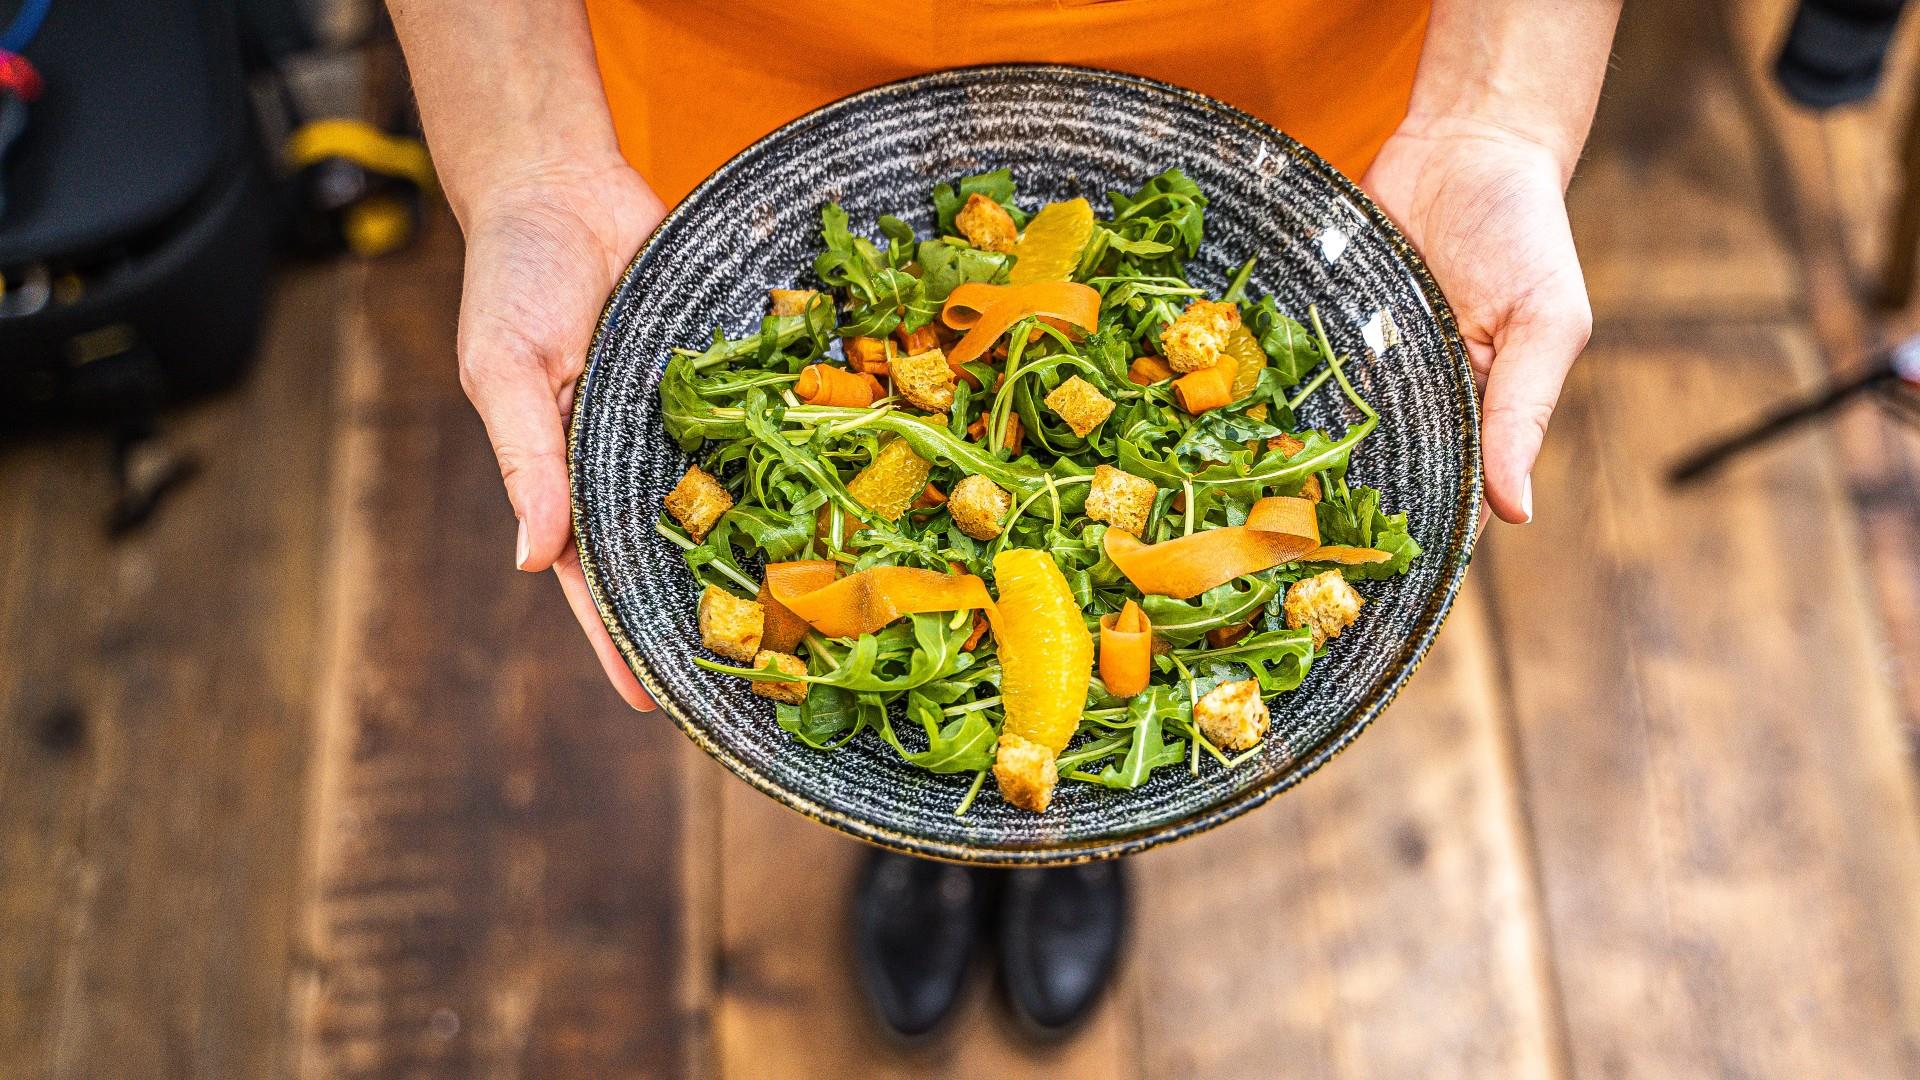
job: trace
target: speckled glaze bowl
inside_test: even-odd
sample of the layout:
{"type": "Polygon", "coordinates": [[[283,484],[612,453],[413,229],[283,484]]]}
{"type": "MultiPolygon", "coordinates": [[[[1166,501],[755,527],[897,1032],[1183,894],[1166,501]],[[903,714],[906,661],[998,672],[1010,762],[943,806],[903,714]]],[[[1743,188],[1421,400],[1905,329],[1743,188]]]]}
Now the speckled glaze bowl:
{"type": "MultiPolygon", "coordinates": [[[[886,847],[932,857],[1000,864],[1062,863],[1122,855],[1209,829],[1269,801],[1327,762],[1386,707],[1423,657],[1446,616],[1469,560],[1480,493],[1478,419],[1470,369],[1448,306],[1413,248],[1357,186],[1300,143],[1246,114],[1195,92],[1132,76],[1073,67],[1020,65],[945,71],[860,92],[781,127],[718,170],[669,215],[620,281],[604,312],[574,410],[570,462],[578,546],[595,602],[632,670],[691,739],[752,785],[811,818],[886,847]],[[664,497],[689,463],[664,432],[655,389],[672,346],[703,347],[716,324],[735,336],[757,327],[769,287],[810,283],[822,203],[840,201],[859,229],[892,212],[927,233],[933,184],[1004,165],[1013,169],[1022,206],[1134,188],[1171,165],[1183,169],[1211,199],[1195,281],[1217,294],[1235,266],[1257,253],[1252,294],[1275,293],[1282,310],[1302,317],[1317,303],[1336,347],[1354,357],[1353,379],[1384,420],[1352,461],[1352,476],[1382,489],[1388,510],[1409,512],[1424,554],[1404,578],[1360,585],[1369,601],[1361,619],[1277,706],[1264,754],[1232,771],[1161,769],[1143,789],[1122,792],[1064,781],[1045,815],[1015,810],[988,788],[963,818],[953,814],[972,776],[937,776],[909,767],[869,732],[835,753],[816,752],[790,740],[742,681],[697,669],[696,588],[675,547],[654,533],[664,497]]],[[[1305,422],[1338,431],[1359,415],[1331,390],[1308,403],[1305,422]]]]}

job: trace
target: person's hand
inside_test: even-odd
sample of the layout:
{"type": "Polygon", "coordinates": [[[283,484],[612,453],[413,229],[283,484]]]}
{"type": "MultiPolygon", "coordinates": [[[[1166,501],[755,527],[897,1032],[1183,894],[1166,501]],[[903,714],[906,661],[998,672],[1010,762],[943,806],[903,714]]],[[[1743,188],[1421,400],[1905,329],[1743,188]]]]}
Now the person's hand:
{"type": "Polygon", "coordinates": [[[589,595],[572,539],[565,427],[592,334],[605,299],[630,258],[664,215],[663,204],[632,169],[617,161],[591,167],[575,163],[531,171],[516,181],[493,189],[461,216],[468,245],[457,338],[461,383],[485,424],[518,525],[515,566],[529,573],[552,569],[610,681],[628,704],[643,711],[655,707],[611,641],[589,595]]]}
{"type": "Polygon", "coordinates": [[[1564,194],[1572,163],[1546,146],[1507,129],[1464,120],[1421,124],[1409,121],[1384,145],[1362,184],[1399,225],[1424,257],[1452,306],[1483,393],[1483,446],[1486,499],[1496,515],[1515,524],[1533,518],[1531,474],[1566,375],[1588,340],[1593,318],[1567,219],[1564,194]]]}

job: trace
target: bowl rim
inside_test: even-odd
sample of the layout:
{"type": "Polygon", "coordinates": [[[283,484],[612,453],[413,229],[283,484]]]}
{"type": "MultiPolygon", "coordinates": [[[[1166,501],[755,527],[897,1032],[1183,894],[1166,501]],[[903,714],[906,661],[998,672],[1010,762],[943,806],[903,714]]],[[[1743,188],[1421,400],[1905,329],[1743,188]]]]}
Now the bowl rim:
{"type": "Polygon", "coordinates": [[[1311,149],[1264,120],[1203,93],[1158,79],[1096,67],[1056,63],[992,63],[924,72],[857,91],[810,110],[755,141],[719,167],[667,213],[636,252],[606,299],[589,344],[568,424],[568,473],[575,545],[589,594],[614,644],[636,678],[683,733],[735,775],[788,808],[863,841],[913,856],[980,865],[1017,866],[1063,865],[1122,857],[1203,833],[1259,807],[1305,780],[1351,744],[1393,701],[1424,660],[1454,604],[1478,539],[1477,518],[1483,494],[1480,408],[1471,366],[1454,314],[1425,261],[1390,217],[1352,180],[1311,149]],[[1012,847],[933,839],[868,821],[780,783],[725,747],[669,692],[625,630],[603,584],[586,507],[586,479],[578,446],[615,310],[660,238],[700,197],[748,159],[824,115],[925,83],[949,83],[957,77],[1050,75],[1129,85],[1181,99],[1274,141],[1299,164],[1315,172],[1349,200],[1384,237],[1417,284],[1459,374],[1468,421],[1455,524],[1442,552],[1444,576],[1414,620],[1418,631],[1403,642],[1382,680],[1368,689],[1337,732],[1283,772],[1198,811],[1116,835],[1012,847]]]}

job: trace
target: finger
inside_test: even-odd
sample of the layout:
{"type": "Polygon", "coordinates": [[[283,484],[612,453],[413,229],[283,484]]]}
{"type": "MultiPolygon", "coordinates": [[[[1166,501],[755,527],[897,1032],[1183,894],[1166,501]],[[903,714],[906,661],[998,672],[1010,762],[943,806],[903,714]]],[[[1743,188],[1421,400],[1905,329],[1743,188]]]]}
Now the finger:
{"type": "Polygon", "coordinates": [[[610,637],[590,594],[576,551],[569,547],[552,566],[575,617],[590,642],[607,678],[621,697],[630,707],[643,712],[656,710],[657,704],[641,686],[610,637]]]}
{"type": "Polygon", "coordinates": [[[514,565],[525,571],[540,571],[552,565],[566,549],[572,534],[563,419],[548,372],[551,368],[537,345],[497,323],[483,318],[463,322],[460,347],[462,384],[485,424],[518,525],[514,565]]]}
{"type": "Polygon", "coordinates": [[[1525,523],[1533,518],[1531,475],[1567,374],[1589,338],[1592,319],[1583,287],[1576,275],[1570,284],[1539,295],[1505,329],[1496,342],[1495,357],[1486,385],[1483,437],[1486,498],[1496,515],[1510,523],[1525,523]]]}

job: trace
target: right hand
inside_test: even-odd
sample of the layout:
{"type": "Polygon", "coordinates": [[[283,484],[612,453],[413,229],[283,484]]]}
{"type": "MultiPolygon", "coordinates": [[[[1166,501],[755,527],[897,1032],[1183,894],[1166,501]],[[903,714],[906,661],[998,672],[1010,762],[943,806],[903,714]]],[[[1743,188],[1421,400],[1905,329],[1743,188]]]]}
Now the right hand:
{"type": "Polygon", "coordinates": [[[530,573],[553,569],[611,684],[631,707],[645,711],[655,707],[613,644],[588,593],[572,536],[565,430],[586,353],[605,299],[638,248],[664,216],[665,207],[637,173],[618,160],[592,165],[571,162],[523,171],[517,179],[489,190],[461,215],[467,246],[458,332],[458,361],[462,386],[484,421],[518,525],[515,566],[530,573]]]}

